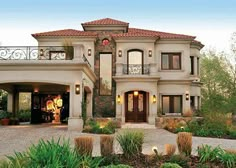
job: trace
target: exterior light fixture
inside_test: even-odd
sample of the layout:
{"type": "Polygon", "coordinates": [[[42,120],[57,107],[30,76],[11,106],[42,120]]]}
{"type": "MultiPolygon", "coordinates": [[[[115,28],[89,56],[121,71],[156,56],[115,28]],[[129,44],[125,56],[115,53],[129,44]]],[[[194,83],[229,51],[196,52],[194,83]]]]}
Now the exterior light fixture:
{"type": "Polygon", "coordinates": [[[158,148],[155,146],[152,147],[152,152],[156,154],[157,156],[158,152],[158,148]]]}
{"type": "Polygon", "coordinates": [[[40,49],[40,56],[43,56],[44,54],[44,53],[43,49],[40,49]]]}
{"type": "Polygon", "coordinates": [[[35,88],[34,91],[35,95],[36,94],[39,92],[38,88],[35,88]]]}
{"type": "Polygon", "coordinates": [[[88,49],[88,56],[91,56],[91,49],[88,49]]]}
{"type": "Polygon", "coordinates": [[[80,86],[81,85],[77,84],[75,86],[75,94],[78,94],[76,95],[80,94],[80,86]]]}
{"type": "Polygon", "coordinates": [[[134,96],[138,96],[139,92],[138,91],[134,91],[133,95],[134,93],[134,96]]]}
{"type": "Polygon", "coordinates": [[[156,103],[157,99],[156,100],[156,95],[153,95],[153,103],[156,103]]]}
{"type": "Polygon", "coordinates": [[[117,97],[117,103],[120,104],[121,102],[121,96],[119,94],[117,97]]]}
{"type": "Polygon", "coordinates": [[[186,100],[187,102],[189,99],[189,92],[187,90],[185,94],[186,100]]]}
{"type": "Polygon", "coordinates": [[[149,50],[148,53],[149,57],[152,57],[152,50],[149,50]]]}
{"type": "Polygon", "coordinates": [[[122,50],[119,50],[118,52],[118,56],[121,57],[122,57],[122,50]]]}

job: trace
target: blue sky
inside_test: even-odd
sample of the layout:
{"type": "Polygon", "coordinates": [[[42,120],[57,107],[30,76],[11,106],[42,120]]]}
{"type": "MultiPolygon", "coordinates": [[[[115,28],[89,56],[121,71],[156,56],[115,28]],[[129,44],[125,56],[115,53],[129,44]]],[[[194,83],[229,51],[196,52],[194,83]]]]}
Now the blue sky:
{"type": "Polygon", "coordinates": [[[38,1],[32,0],[10,0],[1,2],[0,11],[0,42],[4,45],[37,45],[36,41],[30,34],[38,32],[69,28],[82,30],[80,23],[98,19],[108,17],[129,22],[131,27],[136,27],[178,33],[193,35],[197,36],[197,40],[201,41],[208,47],[215,47],[219,50],[228,49],[230,36],[236,29],[236,0],[165,0],[91,0],[56,0],[42,0],[38,1]]]}

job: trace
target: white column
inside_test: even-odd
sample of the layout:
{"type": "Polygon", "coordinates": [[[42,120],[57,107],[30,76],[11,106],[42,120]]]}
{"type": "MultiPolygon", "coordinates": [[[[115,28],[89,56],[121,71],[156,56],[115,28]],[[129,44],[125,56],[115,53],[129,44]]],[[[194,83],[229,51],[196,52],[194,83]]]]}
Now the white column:
{"type": "Polygon", "coordinates": [[[149,110],[148,123],[154,125],[155,125],[155,119],[157,115],[157,104],[159,100],[157,100],[154,104],[153,101],[153,95],[155,95],[157,99],[157,95],[155,94],[150,94],[149,97],[149,110]]]}
{"type": "Polygon", "coordinates": [[[194,75],[197,75],[198,68],[197,67],[197,58],[198,57],[194,56],[194,75]]]}
{"type": "Polygon", "coordinates": [[[13,101],[14,103],[13,98],[13,94],[12,93],[8,93],[7,102],[7,111],[9,112],[13,112],[13,101]]]}
{"type": "Polygon", "coordinates": [[[83,127],[82,112],[82,108],[81,104],[82,100],[82,87],[80,83],[80,94],[75,94],[75,85],[77,84],[71,84],[70,87],[70,114],[68,122],[68,130],[82,131],[83,127]]]}

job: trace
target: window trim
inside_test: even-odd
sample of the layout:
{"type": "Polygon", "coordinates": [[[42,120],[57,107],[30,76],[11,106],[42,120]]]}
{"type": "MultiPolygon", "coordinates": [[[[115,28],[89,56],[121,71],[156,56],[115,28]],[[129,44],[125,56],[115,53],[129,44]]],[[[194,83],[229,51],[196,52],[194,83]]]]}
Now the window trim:
{"type": "Polygon", "coordinates": [[[181,70],[182,68],[182,53],[180,52],[162,52],[161,55],[161,70],[181,70]],[[175,56],[178,55],[179,57],[179,67],[178,69],[174,68],[173,67],[173,56],[175,56]],[[169,68],[165,69],[167,68],[163,68],[163,61],[162,63],[163,59],[163,55],[168,55],[169,67],[169,68]]]}
{"type": "Polygon", "coordinates": [[[174,114],[178,114],[182,115],[183,111],[183,96],[181,95],[162,95],[161,99],[162,103],[162,114],[167,115],[174,114]],[[180,104],[181,112],[179,113],[174,113],[176,112],[171,113],[170,111],[172,111],[173,110],[174,112],[174,97],[180,97],[180,104]],[[164,101],[163,103],[163,97],[169,97],[169,108],[170,110],[169,113],[164,113],[163,110],[164,104],[163,106],[164,101]]]}

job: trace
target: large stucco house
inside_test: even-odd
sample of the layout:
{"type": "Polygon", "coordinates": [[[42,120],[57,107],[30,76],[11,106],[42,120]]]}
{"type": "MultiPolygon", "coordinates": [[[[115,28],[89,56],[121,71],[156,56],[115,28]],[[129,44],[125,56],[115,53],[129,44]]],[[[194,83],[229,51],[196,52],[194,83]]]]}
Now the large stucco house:
{"type": "Polygon", "coordinates": [[[196,41],[194,36],[170,33],[136,28],[132,28],[128,23],[108,18],[82,23],[83,31],[72,29],[58,30],[47,32],[31,34],[38,42],[38,47],[0,47],[0,89],[8,90],[8,111],[13,112],[17,111],[19,106],[19,93],[24,92],[30,92],[32,95],[32,122],[38,122],[37,118],[42,118],[42,111],[53,110],[56,108],[64,108],[65,113],[68,113],[68,129],[73,130],[81,130],[83,122],[81,118],[82,114],[82,109],[86,109],[87,117],[115,117],[123,122],[130,122],[134,123],[141,122],[145,122],[154,125],[156,116],[160,113],[163,115],[182,115],[192,109],[199,109],[201,103],[200,92],[201,84],[199,76],[199,68],[200,51],[203,46],[200,42],[196,41]],[[61,100],[58,105],[57,100],[61,100]]]}

